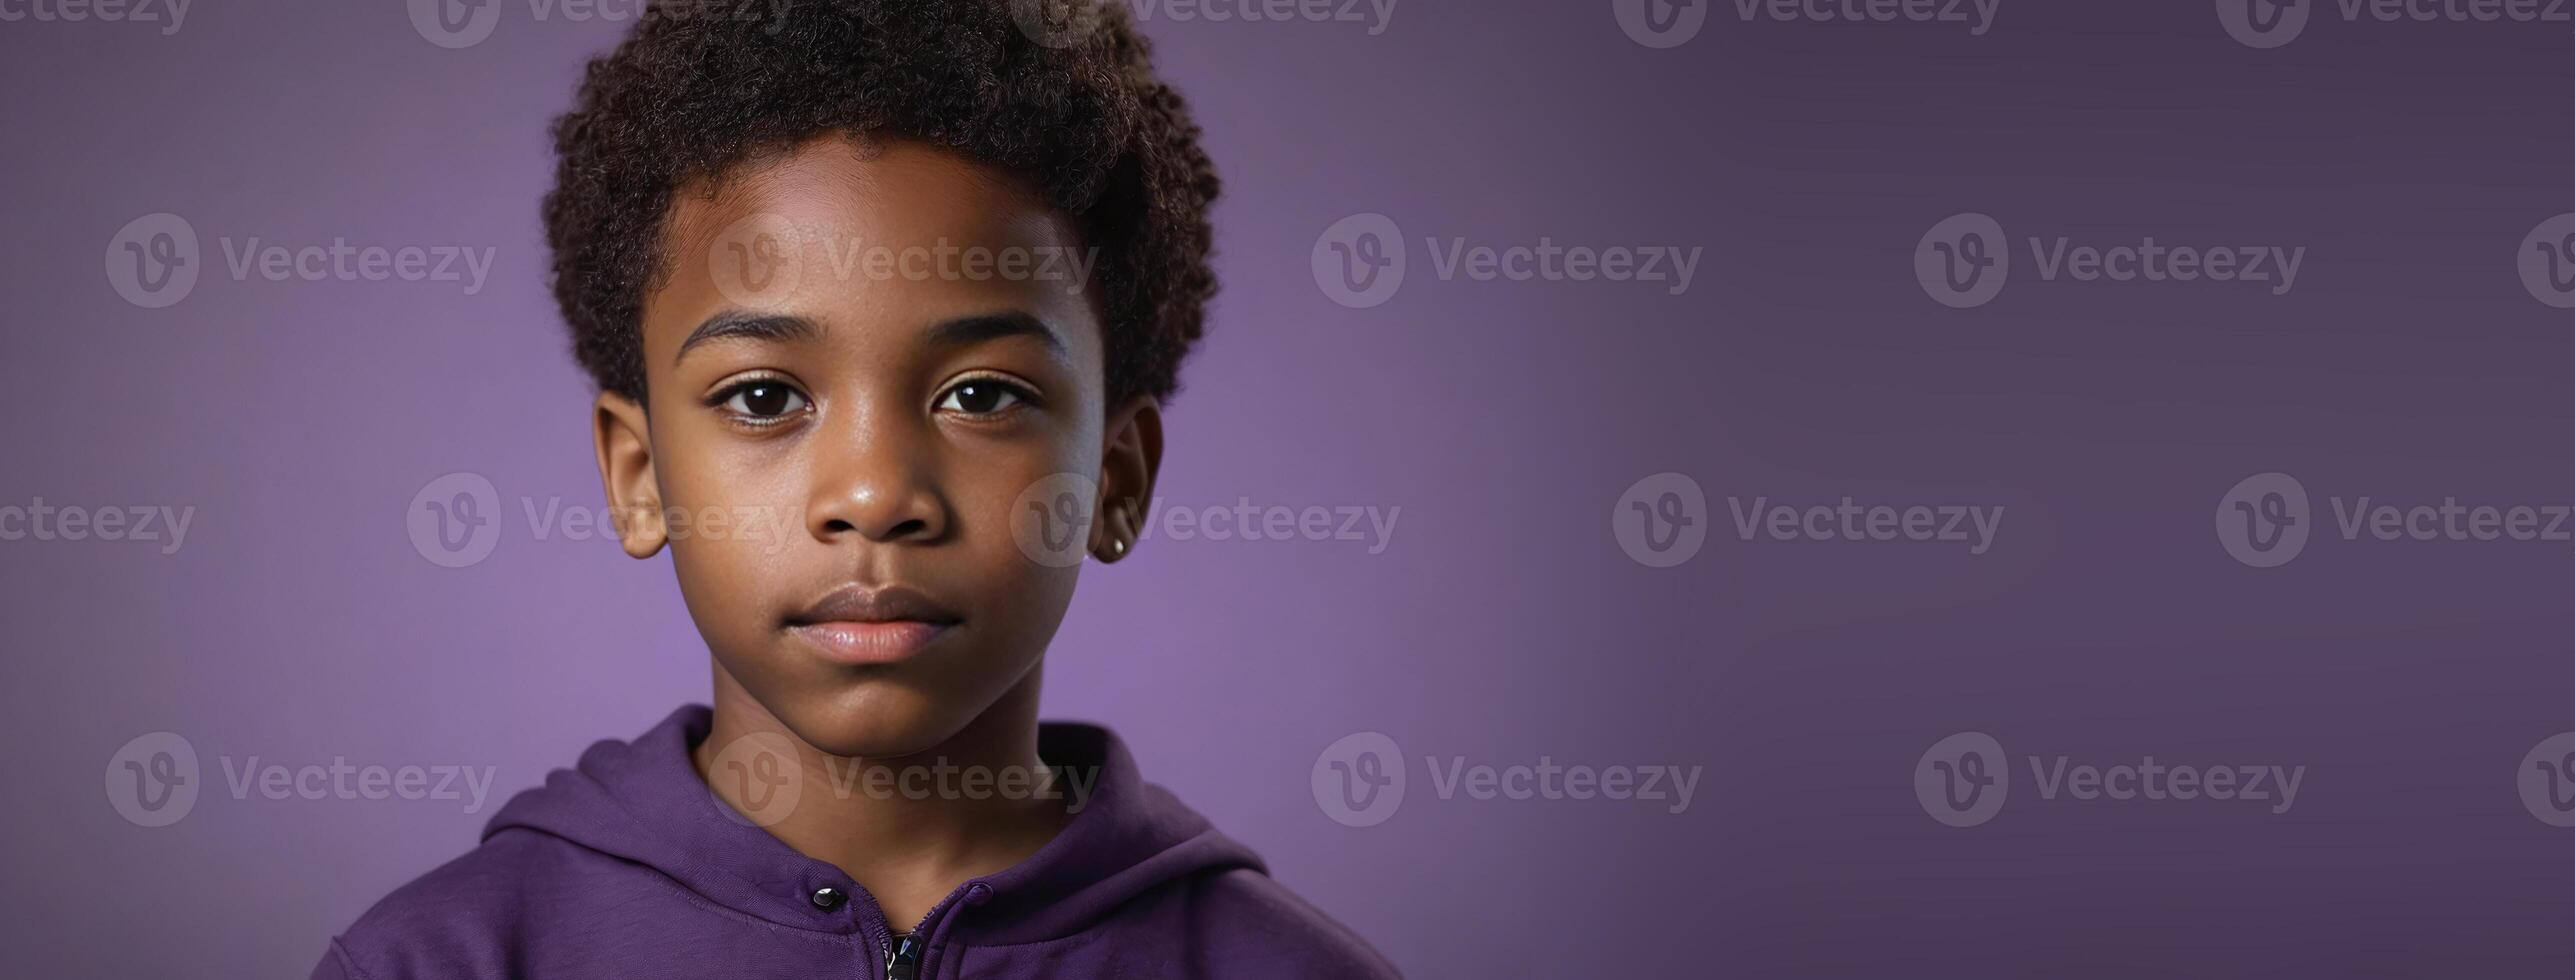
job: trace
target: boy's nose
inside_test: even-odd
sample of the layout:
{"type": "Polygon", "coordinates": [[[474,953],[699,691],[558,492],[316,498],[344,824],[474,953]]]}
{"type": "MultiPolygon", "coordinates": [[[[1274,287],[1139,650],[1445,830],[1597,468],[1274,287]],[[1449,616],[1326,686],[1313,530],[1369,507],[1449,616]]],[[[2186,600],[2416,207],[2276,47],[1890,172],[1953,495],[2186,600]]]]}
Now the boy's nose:
{"type": "Polygon", "coordinates": [[[818,540],[828,542],[853,533],[873,542],[932,541],[947,533],[948,511],[939,489],[928,436],[893,426],[860,424],[830,435],[829,449],[822,453],[815,469],[816,481],[807,510],[808,531],[818,540]]]}

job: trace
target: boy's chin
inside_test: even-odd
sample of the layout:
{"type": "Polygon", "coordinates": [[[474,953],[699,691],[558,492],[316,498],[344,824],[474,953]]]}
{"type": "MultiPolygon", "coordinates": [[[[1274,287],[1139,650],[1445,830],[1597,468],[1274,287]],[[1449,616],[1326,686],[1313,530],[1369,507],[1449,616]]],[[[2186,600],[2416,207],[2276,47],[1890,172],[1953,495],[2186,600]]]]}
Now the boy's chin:
{"type": "Polygon", "coordinates": [[[868,692],[863,696],[834,699],[816,698],[801,704],[771,706],[773,712],[791,731],[813,748],[836,756],[856,758],[890,758],[930,752],[951,740],[972,720],[972,716],[943,711],[914,691],[868,692]]]}

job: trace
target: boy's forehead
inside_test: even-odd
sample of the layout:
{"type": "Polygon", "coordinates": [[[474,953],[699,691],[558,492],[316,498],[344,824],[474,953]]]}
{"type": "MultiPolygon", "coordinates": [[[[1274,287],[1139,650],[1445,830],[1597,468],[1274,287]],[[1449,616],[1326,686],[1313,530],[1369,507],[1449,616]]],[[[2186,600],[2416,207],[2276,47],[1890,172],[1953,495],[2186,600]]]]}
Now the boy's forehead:
{"type": "Polygon", "coordinates": [[[798,314],[827,324],[851,315],[882,315],[923,324],[944,317],[1019,309],[1053,325],[1076,350],[1097,343],[1096,296],[1088,286],[1095,252],[1081,246],[1071,220],[1001,171],[949,152],[909,141],[866,145],[837,137],[820,139],[738,166],[717,180],[679,188],[667,217],[663,270],[644,295],[645,348],[669,351],[702,320],[724,309],[798,314]]]}
{"type": "Polygon", "coordinates": [[[667,230],[676,254],[713,244],[746,218],[779,219],[802,235],[845,238],[857,244],[935,245],[942,239],[959,246],[1012,247],[1072,246],[1077,233],[1071,222],[1033,191],[1000,170],[951,152],[915,142],[865,143],[847,137],[823,137],[737,165],[713,179],[701,180],[675,190],[667,230]]]}

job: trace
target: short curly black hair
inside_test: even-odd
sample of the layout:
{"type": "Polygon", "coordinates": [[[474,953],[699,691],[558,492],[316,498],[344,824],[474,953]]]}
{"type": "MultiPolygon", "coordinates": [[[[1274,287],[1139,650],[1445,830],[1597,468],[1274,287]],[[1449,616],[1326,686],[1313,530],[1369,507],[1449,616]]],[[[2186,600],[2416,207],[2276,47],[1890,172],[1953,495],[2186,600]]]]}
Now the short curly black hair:
{"type": "Polygon", "coordinates": [[[1176,390],[1178,366],[1202,333],[1205,305],[1214,292],[1208,211],[1220,188],[1183,99],[1151,70],[1149,47],[1119,0],[1073,0],[1079,20],[1038,20],[1038,0],[657,0],[617,49],[589,62],[574,109],[555,122],[556,183],[542,204],[556,297],[571,331],[575,355],[601,389],[643,400],[640,325],[642,298],[662,271],[664,231],[675,190],[696,179],[718,178],[747,159],[829,133],[927,142],[1012,173],[1075,221],[1085,244],[1099,251],[1094,283],[1104,310],[1105,384],[1112,404],[1139,393],[1166,399],[1176,390]]]}

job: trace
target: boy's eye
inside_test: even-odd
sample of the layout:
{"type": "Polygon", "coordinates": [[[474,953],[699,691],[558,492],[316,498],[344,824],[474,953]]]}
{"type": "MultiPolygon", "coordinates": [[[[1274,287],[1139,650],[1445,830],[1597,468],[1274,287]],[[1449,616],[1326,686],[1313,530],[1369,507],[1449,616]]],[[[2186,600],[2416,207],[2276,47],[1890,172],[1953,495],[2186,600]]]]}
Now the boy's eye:
{"type": "Polygon", "coordinates": [[[752,381],[730,388],[721,401],[721,407],[730,412],[756,420],[772,420],[804,410],[807,405],[806,397],[793,387],[777,381],[752,381]]]}
{"type": "Polygon", "coordinates": [[[979,416],[999,414],[1026,401],[1024,390],[1014,385],[991,378],[977,378],[964,381],[946,390],[935,407],[938,411],[947,411],[979,416]]]}

